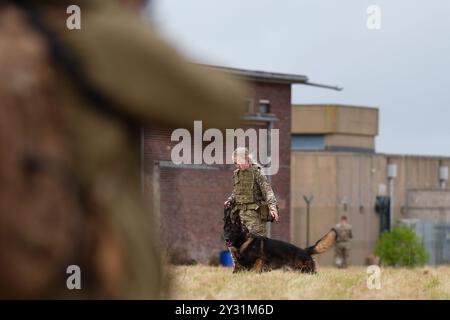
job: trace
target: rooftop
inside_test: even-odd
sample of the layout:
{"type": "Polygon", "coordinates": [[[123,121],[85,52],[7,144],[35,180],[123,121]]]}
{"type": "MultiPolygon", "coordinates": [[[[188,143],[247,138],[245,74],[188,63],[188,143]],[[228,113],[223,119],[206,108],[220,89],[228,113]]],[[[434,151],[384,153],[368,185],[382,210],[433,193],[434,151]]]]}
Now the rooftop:
{"type": "Polygon", "coordinates": [[[313,83],[309,82],[308,76],[303,75],[293,74],[272,72],[260,71],[227,67],[221,66],[200,64],[200,66],[215,70],[226,72],[234,75],[241,78],[248,79],[256,81],[273,83],[286,84],[300,84],[313,86],[336,90],[340,91],[343,89],[336,86],[332,86],[320,84],[313,83]]]}

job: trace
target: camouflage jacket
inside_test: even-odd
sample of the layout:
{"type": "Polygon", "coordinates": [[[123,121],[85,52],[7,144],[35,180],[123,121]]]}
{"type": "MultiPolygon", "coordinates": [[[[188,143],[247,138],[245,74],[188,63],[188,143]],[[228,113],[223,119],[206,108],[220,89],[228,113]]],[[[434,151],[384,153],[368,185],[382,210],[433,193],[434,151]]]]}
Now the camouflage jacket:
{"type": "MultiPolygon", "coordinates": [[[[261,172],[261,168],[257,165],[253,164],[248,170],[252,170],[254,179],[253,190],[255,204],[260,205],[264,202],[268,205],[270,211],[274,211],[278,212],[278,203],[274,193],[270,184],[266,176],[261,172]]],[[[236,200],[235,194],[236,190],[234,189],[228,200],[235,204],[236,200]]],[[[238,178],[240,170],[236,169],[233,173],[233,182],[238,178]]]]}
{"type": "Polygon", "coordinates": [[[336,242],[346,242],[351,241],[349,240],[353,238],[352,230],[352,226],[348,223],[345,223],[339,222],[335,227],[338,236],[336,242]]]}

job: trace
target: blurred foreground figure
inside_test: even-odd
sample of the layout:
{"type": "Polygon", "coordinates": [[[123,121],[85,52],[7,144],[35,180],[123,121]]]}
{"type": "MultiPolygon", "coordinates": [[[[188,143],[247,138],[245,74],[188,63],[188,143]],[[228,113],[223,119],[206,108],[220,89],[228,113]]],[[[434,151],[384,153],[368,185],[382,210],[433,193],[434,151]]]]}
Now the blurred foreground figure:
{"type": "Polygon", "coordinates": [[[347,216],[342,216],[340,222],[336,224],[335,228],[337,235],[335,246],[335,263],[338,268],[344,268],[348,267],[348,263],[351,246],[350,242],[353,237],[352,230],[352,226],[348,222],[347,216]]]}
{"type": "Polygon", "coordinates": [[[137,13],[119,6],[119,1],[0,1],[0,298],[163,298],[167,296],[167,282],[157,244],[158,231],[150,208],[144,208],[140,183],[140,127],[153,125],[190,128],[194,120],[203,120],[203,126],[221,129],[238,126],[242,99],[235,81],[216,74],[212,75],[185,62],[154,33],[149,25],[141,21],[137,13]],[[81,30],[68,30],[66,26],[66,7],[76,3],[81,9],[81,30]],[[65,272],[71,264],[81,268],[81,290],[68,290],[66,281],[70,275],[65,272]]]}

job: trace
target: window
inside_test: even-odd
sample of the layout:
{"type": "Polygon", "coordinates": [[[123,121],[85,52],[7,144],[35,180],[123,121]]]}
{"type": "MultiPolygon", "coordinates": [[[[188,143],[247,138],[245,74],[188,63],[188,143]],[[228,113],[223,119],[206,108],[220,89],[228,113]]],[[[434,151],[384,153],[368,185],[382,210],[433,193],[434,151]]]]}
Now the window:
{"type": "Polygon", "coordinates": [[[324,150],[325,148],[325,136],[323,135],[310,135],[294,134],[291,138],[291,149],[295,151],[296,150],[324,150]]]}
{"type": "Polygon", "coordinates": [[[258,112],[262,114],[270,113],[270,101],[268,100],[260,100],[259,103],[259,108],[258,112]]]}

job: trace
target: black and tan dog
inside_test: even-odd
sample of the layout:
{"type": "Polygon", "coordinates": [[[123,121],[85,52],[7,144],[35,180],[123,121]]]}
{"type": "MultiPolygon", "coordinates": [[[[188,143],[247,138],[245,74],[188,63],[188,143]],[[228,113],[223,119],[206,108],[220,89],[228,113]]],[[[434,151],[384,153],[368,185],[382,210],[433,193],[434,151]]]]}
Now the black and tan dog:
{"type": "Polygon", "coordinates": [[[245,270],[249,270],[258,272],[269,271],[273,269],[280,269],[295,270],[306,273],[316,273],[316,265],[312,256],[326,251],[334,244],[337,234],[333,228],[323,237],[312,246],[305,249],[302,249],[289,243],[251,234],[245,226],[241,224],[240,218],[233,222],[230,216],[230,209],[225,209],[224,220],[224,236],[227,247],[229,247],[236,259],[234,272],[245,270]]]}

